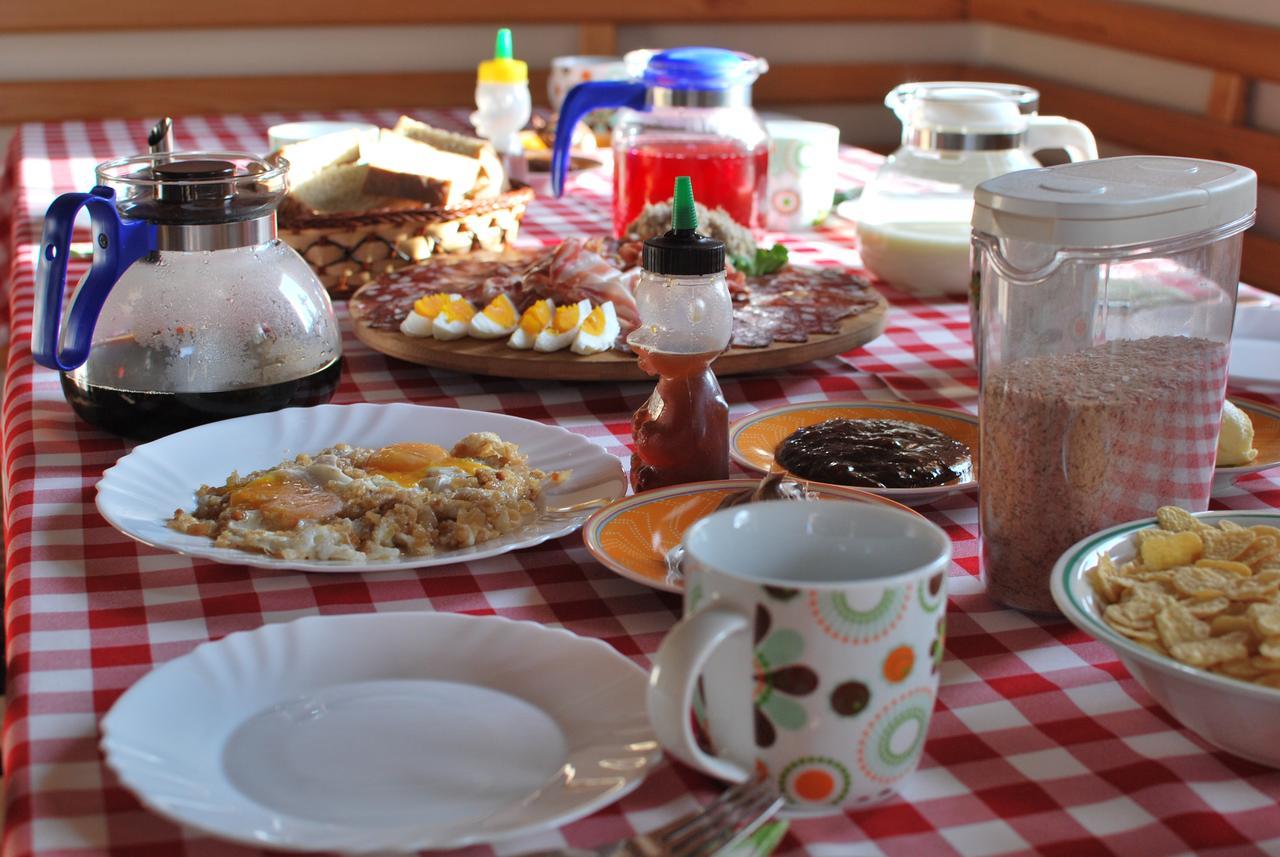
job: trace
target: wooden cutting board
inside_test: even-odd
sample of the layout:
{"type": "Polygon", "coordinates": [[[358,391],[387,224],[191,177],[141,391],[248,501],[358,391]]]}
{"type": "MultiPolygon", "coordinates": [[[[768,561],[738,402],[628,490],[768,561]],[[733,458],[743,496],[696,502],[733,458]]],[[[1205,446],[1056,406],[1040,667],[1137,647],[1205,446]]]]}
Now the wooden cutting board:
{"type": "MultiPolygon", "coordinates": [[[[445,341],[407,336],[399,332],[368,327],[352,305],[351,317],[356,337],[375,351],[412,363],[459,372],[508,378],[567,381],[617,381],[644,380],[650,377],[639,369],[635,356],[614,351],[585,356],[575,354],[567,349],[551,353],[518,350],[507,347],[505,339],[489,340],[467,338],[445,341]]],[[[776,343],[764,348],[730,348],[714,362],[716,375],[724,376],[759,372],[788,367],[847,352],[877,338],[884,331],[888,306],[884,298],[877,293],[878,304],[860,314],[844,319],[839,333],[827,335],[810,334],[808,341],[801,343],[776,343]]]]}

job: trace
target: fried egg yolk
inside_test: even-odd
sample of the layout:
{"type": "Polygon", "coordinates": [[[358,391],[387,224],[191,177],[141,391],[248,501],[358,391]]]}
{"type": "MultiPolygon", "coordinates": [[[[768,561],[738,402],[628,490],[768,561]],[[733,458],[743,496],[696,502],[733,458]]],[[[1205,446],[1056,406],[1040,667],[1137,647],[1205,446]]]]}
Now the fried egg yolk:
{"type": "Polygon", "coordinates": [[[299,474],[284,473],[276,471],[265,474],[231,492],[229,500],[232,508],[257,511],[266,527],[278,530],[293,529],[306,520],[323,520],[340,512],[344,502],[337,496],[299,474]]]}
{"type": "Polygon", "coordinates": [[[414,487],[431,472],[450,469],[460,470],[468,475],[488,466],[477,460],[450,456],[447,450],[435,444],[407,442],[389,445],[378,450],[365,462],[365,470],[382,476],[404,487],[414,487]]]}

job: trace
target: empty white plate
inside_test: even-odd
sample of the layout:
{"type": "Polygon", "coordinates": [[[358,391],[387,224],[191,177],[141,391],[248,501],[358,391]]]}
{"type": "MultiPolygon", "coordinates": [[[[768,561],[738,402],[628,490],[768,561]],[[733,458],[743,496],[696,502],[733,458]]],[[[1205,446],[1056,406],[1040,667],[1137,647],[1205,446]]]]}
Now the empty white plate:
{"type": "Polygon", "coordinates": [[[552,829],[604,807],[634,788],[661,758],[645,714],[646,673],[605,643],[532,623],[447,613],[409,612],[303,618],[208,642],[145,675],[118,700],[100,724],[106,764],[145,805],[162,816],[211,835],[258,847],[362,853],[447,848],[508,839],[552,829]]]}
{"type": "Polygon", "coordinates": [[[97,487],[97,509],[112,526],[144,544],[223,563],[318,572],[367,572],[427,567],[494,556],[575,532],[597,507],[573,513],[540,515],[512,533],[466,548],[423,556],[371,562],[289,560],[217,546],[208,538],[180,533],[164,524],[178,508],[194,509],[195,491],[202,485],[222,485],[233,470],[242,474],[276,465],[301,453],[314,453],[338,443],[375,448],[402,441],[430,442],[449,447],[471,432],[494,432],[504,440],[517,444],[532,466],[546,471],[571,470],[570,479],[544,494],[545,505],[558,509],[595,500],[610,501],[626,494],[627,482],[620,461],[590,440],[558,427],[506,415],[459,409],[398,403],[335,405],[288,409],[202,425],[138,446],[105,472],[97,487]]]}
{"type": "Polygon", "coordinates": [[[1237,308],[1234,322],[1229,367],[1229,378],[1232,386],[1274,393],[1280,392],[1280,307],[1272,305],[1242,305],[1237,308]]]}

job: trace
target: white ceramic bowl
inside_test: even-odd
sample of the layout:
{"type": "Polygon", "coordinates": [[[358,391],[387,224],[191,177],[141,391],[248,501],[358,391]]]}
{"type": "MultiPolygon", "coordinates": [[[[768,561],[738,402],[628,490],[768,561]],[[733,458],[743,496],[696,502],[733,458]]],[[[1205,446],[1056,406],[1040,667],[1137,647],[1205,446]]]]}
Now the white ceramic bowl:
{"type": "MultiPolygon", "coordinates": [[[[1084,575],[1105,552],[1119,565],[1134,558],[1133,532],[1156,525],[1154,517],[1111,527],[1076,543],[1062,555],[1052,571],[1051,588],[1057,606],[1075,626],[1111,647],[1131,675],[1176,719],[1211,744],[1234,755],[1271,767],[1280,767],[1280,691],[1190,667],[1142,647],[1112,629],[1101,617],[1100,600],[1084,575]]],[[[1204,512],[1195,516],[1212,524],[1225,519],[1246,526],[1263,524],[1280,527],[1280,512],[1204,512]]]]}

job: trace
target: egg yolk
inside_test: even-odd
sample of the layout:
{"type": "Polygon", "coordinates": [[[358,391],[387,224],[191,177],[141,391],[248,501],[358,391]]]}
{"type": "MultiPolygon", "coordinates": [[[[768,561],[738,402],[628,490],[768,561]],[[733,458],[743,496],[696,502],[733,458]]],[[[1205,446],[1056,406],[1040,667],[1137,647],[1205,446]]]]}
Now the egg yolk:
{"type": "Polygon", "coordinates": [[[441,309],[451,300],[450,296],[446,294],[433,294],[426,295],[416,301],[413,306],[413,311],[422,316],[429,318],[433,318],[440,313],[441,309]]]}
{"type": "Polygon", "coordinates": [[[448,303],[440,310],[440,314],[446,321],[455,322],[468,322],[477,313],[474,307],[470,302],[463,300],[455,300],[448,303]]]}
{"type": "Polygon", "coordinates": [[[596,306],[589,314],[583,322],[581,329],[583,333],[594,336],[600,335],[604,332],[606,321],[604,311],[602,306],[596,306]]]}
{"type": "Polygon", "coordinates": [[[551,302],[547,300],[540,300],[528,308],[523,315],[520,322],[520,327],[526,334],[535,335],[545,328],[551,319],[551,302]]]}
{"type": "Polygon", "coordinates": [[[578,325],[579,317],[578,304],[567,305],[556,309],[553,329],[558,333],[564,333],[570,331],[578,325]]]}
{"type": "Polygon", "coordinates": [[[469,474],[488,466],[477,460],[451,457],[444,448],[434,444],[406,442],[385,447],[375,452],[365,463],[365,469],[382,476],[404,487],[412,487],[418,484],[432,469],[454,468],[469,474]]]}
{"type": "Polygon", "coordinates": [[[276,472],[263,475],[230,493],[231,508],[258,510],[264,524],[269,528],[279,530],[296,528],[303,520],[323,520],[341,512],[344,503],[339,497],[298,476],[276,472]]]}
{"type": "Polygon", "coordinates": [[[507,296],[501,295],[489,303],[484,309],[482,314],[486,316],[500,326],[506,327],[515,321],[515,306],[507,296]]]}

